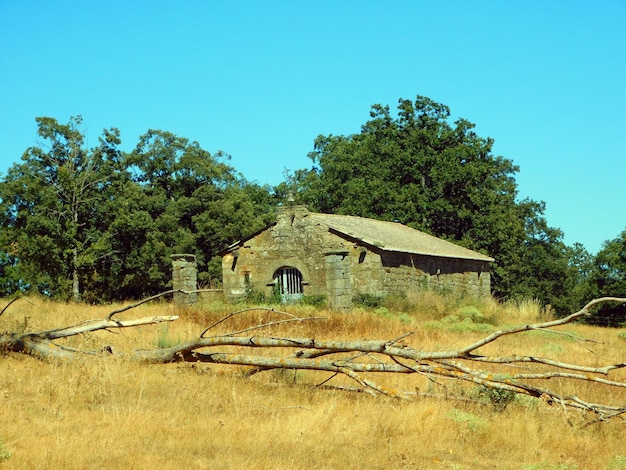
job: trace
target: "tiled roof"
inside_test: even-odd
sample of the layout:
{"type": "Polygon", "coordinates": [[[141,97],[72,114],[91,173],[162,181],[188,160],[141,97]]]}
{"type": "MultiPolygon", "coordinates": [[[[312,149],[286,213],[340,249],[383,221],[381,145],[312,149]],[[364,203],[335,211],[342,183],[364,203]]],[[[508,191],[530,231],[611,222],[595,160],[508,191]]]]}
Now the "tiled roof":
{"type": "Polygon", "coordinates": [[[491,257],[432,236],[399,223],[389,222],[353,216],[312,213],[307,214],[310,219],[326,225],[330,228],[351,238],[387,251],[391,251],[461,259],[477,260],[489,262],[495,261],[491,257]]]}

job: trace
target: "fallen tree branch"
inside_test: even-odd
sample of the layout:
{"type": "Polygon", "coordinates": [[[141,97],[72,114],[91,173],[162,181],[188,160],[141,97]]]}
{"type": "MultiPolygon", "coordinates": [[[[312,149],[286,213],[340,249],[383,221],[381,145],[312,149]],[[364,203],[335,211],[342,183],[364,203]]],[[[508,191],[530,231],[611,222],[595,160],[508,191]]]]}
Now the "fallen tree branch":
{"type": "MultiPolygon", "coordinates": [[[[397,398],[406,398],[415,393],[392,390],[372,380],[369,374],[417,374],[438,385],[451,381],[465,382],[503,393],[529,395],[546,403],[593,413],[602,421],[626,415],[626,403],[595,403],[577,396],[539,385],[557,379],[573,384],[586,383],[598,387],[617,389],[622,395],[606,394],[610,397],[624,396],[620,389],[626,388],[626,382],[610,375],[616,371],[626,367],[626,363],[593,366],[563,362],[543,357],[527,355],[493,356],[479,353],[479,349],[504,337],[531,331],[545,331],[558,334],[564,334],[552,328],[570,323],[590,314],[591,308],[605,302],[626,303],[626,299],[609,297],[591,301],[576,313],[557,320],[519,326],[497,331],[469,344],[456,349],[433,351],[412,348],[400,343],[410,332],[392,340],[325,340],[310,338],[240,335],[292,322],[299,322],[321,319],[317,317],[304,318],[265,307],[250,308],[231,313],[207,327],[196,338],[169,348],[134,351],[133,358],[148,363],[197,362],[253,367],[248,376],[270,369],[312,370],[330,373],[332,378],[341,374],[356,382],[363,392],[397,398]],[[279,319],[269,319],[263,323],[212,336],[205,335],[228,320],[255,311],[261,311],[279,319]],[[509,367],[503,371],[484,370],[485,365],[493,367],[509,367]],[[234,352],[214,351],[215,347],[235,348],[234,352]],[[261,352],[255,354],[241,354],[242,348],[261,352]],[[515,373],[510,372],[510,367],[515,367],[515,373]]],[[[113,316],[168,294],[181,291],[168,291],[111,312],[105,319],[87,321],[76,325],[33,333],[0,335],[0,349],[54,358],[74,358],[82,352],[56,345],[53,340],[100,330],[108,330],[174,321],[178,316],[151,317],[132,320],[115,320],[113,316]]],[[[326,386],[328,379],[317,386],[326,386]]],[[[566,333],[571,338],[582,339],[566,333]]]]}
{"type": "Polygon", "coordinates": [[[63,328],[43,331],[34,333],[18,334],[13,333],[0,335],[0,351],[25,353],[45,358],[51,358],[72,359],[82,352],[56,345],[53,340],[101,330],[124,328],[175,321],[179,316],[156,316],[145,318],[120,321],[104,319],[98,320],[91,320],[75,325],[63,328]]]}

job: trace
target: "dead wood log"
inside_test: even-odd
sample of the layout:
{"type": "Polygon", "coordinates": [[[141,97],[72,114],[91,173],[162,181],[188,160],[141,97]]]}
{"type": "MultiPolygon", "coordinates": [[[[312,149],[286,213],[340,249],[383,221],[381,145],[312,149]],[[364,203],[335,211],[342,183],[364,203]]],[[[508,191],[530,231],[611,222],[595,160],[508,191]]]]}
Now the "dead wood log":
{"type": "Polygon", "coordinates": [[[79,324],[62,328],[22,334],[8,333],[0,335],[0,351],[24,353],[44,358],[71,359],[77,357],[77,351],[57,345],[53,340],[95,331],[123,328],[174,321],[180,317],[176,316],[154,316],[140,319],[118,321],[106,319],[89,320],[79,324]]]}
{"type": "MultiPolygon", "coordinates": [[[[437,384],[452,380],[477,384],[488,389],[535,397],[547,403],[594,413],[599,421],[626,415],[626,403],[596,403],[540,385],[556,378],[608,388],[625,389],[626,382],[610,376],[615,371],[626,367],[626,363],[609,364],[598,366],[575,364],[530,355],[492,356],[480,353],[481,348],[505,336],[540,330],[560,334],[554,327],[565,325],[590,314],[591,308],[605,302],[626,303],[626,298],[607,297],[594,300],[572,315],[552,321],[523,325],[495,332],[460,348],[438,351],[426,351],[402,345],[399,341],[410,334],[391,340],[367,340],[349,341],[263,336],[240,336],[245,333],[288,322],[315,320],[320,317],[301,318],[289,313],[263,307],[242,310],[230,314],[206,328],[197,338],[170,348],[135,351],[133,358],[148,363],[199,362],[252,367],[251,373],[271,369],[315,370],[350,377],[366,392],[400,398],[407,398],[416,393],[391,390],[370,379],[370,374],[418,374],[437,384]],[[265,323],[209,337],[207,333],[228,319],[255,310],[265,311],[280,318],[265,323]],[[236,352],[211,351],[217,347],[236,347],[236,352]],[[256,354],[241,354],[240,348],[254,348],[256,354]],[[483,369],[486,365],[506,368],[499,371],[483,369]],[[509,370],[513,367],[517,367],[514,374],[509,370]],[[519,372],[519,366],[527,369],[519,372]]],[[[58,346],[54,340],[92,331],[129,327],[177,320],[176,316],[153,317],[134,320],[116,320],[112,318],[115,314],[129,310],[148,301],[175,292],[169,291],[109,313],[106,319],[89,321],[67,327],[34,333],[0,335],[0,349],[7,351],[23,352],[41,357],[60,358],[75,358],[79,352],[58,346]]]]}

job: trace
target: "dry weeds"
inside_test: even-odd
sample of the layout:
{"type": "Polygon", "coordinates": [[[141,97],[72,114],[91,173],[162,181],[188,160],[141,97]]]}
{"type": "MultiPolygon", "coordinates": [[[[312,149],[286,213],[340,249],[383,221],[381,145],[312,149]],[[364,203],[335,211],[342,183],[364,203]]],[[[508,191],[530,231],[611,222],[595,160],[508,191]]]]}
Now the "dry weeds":
{"type": "MultiPolygon", "coordinates": [[[[530,399],[517,399],[502,412],[488,404],[421,398],[409,402],[311,386],[328,378],[327,374],[269,370],[246,379],[240,369],[204,364],[147,365],[124,360],[92,356],[71,363],[43,361],[15,354],[0,357],[0,466],[8,469],[87,468],[162,469],[195,468],[316,469],[400,468],[568,470],[579,469],[617,469],[626,467],[626,450],[623,445],[624,420],[584,426],[590,417],[530,399]]],[[[461,300],[450,301],[434,296],[421,299],[422,307],[396,316],[360,310],[348,315],[321,312],[327,319],[274,328],[273,333],[332,339],[392,339],[414,329],[406,344],[428,350],[465,344],[482,334],[423,328],[422,322],[445,317],[463,307],[461,300]]],[[[120,352],[190,339],[234,307],[215,301],[184,312],[167,303],[155,303],[124,313],[124,318],[157,315],[181,314],[180,320],[165,327],[158,325],[125,330],[117,334],[101,332],[70,339],[76,347],[96,349],[107,343],[120,352]]],[[[531,332],[515,338],[506,338],[491,347],[513,352],[531,351],[570,362],[595,363],[624,362],[626,341],[618,336],[618,330],[567,324],[566,331],[601,343],[590,345],[565,336],[531,332]]],[[[104,316],[115,307],[91,307],[53,303],[40,299],[16,302],[0,319],[0,331],[40,330],[104,316]]],[[[500,305],[490,301],[477,306],[493,323],[506,324],[533,321],[548,314],[536,303],[500,305]]],[[[236,317],[220,327],[222,332],[265,321],[271,313],[258,312],[236,317]]],[[[397,376],[386,379],[390,386],[429,389],[429,381],[397,376]]],[[[611,389],[612,401],[626,402],[625,392],[611,389]]],[[[298,314],[321,315],[312,309],[299,308],[298,314]]],[[[587,384],[589,394],[599,393],[587,384]]],[[[333,384],[354,385],[344,380],[333,384]]]]}

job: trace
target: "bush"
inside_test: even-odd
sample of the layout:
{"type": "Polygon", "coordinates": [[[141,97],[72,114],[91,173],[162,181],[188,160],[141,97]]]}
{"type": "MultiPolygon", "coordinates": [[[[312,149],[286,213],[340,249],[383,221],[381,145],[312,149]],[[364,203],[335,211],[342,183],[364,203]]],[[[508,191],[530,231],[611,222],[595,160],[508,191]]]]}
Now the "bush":
{"type": "Polygon", "coordinates": [[[378,296],[371,294],[362,293],[358,293],[354,295],[352,301],[354,306],[365,308],[378,308],[383,305],[384,297],[378,296]]]}
{"type": "Polygon", "coordinates": [[[458,409],[454,408],[447,415],[447,417],[454,421],[463,425],[470,431],[480,433],[482,433],[486,431],[488,427],[488,422],[484,419],[469,412],[462,411],[458,409]]]}
{"type": "Polygon", "coordinates": [[[1,439],[0,441],[0,463],[9,459],[12,455],[12,454],[6,447],[2,441],[1,439]]]}
{"type": "Polygon", "coordinates": [[[478,388],[478,396],[479,400],[490,403],[496,411],[504,411],[509,404],[515,401],[517,395],[514,391],[505,390],[483,386],[478,388]]]}
{"type": "Polygon", "coordinates": [[[165,349],[176,346],[182,343],[180,336],[175,339],[169,335],[169,324],[164,324],[160,330],[158,338],[154,342],[155,346],[161,349],[165,349]]]}
{"type": "Polygon", "coordinates": [[[494,331],[495,327],[486,323],[475,323],[469,318],[461,320],[455,315],[450,315],[439,320],[434,320],[423,322],[424,327],[431,329],[441,329],[458,333],[474,332],[485,333],[490,333],[494,331]]]}
{"type": "Polygon", "coordinates": [[[316,307],[326,307],[326,295],[306,295],[302,297],[299,303],[316,307]]]}
{"type": "Polygon", "coordinates": [[[259,304],[266,303],[266,297],[264,292],[259,291],[255,289],[251,283],[246,282],[244,294],[241,299],[244,303],[249,304],[259,304]]]}

